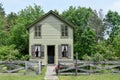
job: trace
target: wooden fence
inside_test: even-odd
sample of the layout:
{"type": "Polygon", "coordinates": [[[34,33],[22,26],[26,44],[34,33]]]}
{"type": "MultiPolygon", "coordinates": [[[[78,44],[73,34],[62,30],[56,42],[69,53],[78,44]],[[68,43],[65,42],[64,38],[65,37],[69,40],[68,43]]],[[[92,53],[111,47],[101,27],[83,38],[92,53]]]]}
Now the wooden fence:
{"type": "Polygon", "coordinates": [[[41,74],[42,68],[42,62],[38,61],[0,61],[0,73],[21,73],[28,74],[32,72],[33,73],[37,74],[41,74]]]}
{"type": "Polygon", "coordinates": [[[120,61],[101,61],[97,62],[93,61],[73,61],[71,62],[72,61],[68,62],[63,61],[65,62],[59,61],[58,68],[58,74],[63,75],[72,75],[87,74],[94,74],[109,73],[120,73],[120,61]]]}

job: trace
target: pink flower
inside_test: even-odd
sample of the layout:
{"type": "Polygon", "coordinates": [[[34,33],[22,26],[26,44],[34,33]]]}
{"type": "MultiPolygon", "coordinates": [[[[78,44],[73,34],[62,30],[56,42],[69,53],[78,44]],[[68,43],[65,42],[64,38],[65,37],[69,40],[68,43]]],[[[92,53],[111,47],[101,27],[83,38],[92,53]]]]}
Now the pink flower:
{"type": "Polygon", "coordinates": [[[54,69],[53,67],[53,72],[55,72],[58,67],[58,65],[55,65],[54,69]]]}

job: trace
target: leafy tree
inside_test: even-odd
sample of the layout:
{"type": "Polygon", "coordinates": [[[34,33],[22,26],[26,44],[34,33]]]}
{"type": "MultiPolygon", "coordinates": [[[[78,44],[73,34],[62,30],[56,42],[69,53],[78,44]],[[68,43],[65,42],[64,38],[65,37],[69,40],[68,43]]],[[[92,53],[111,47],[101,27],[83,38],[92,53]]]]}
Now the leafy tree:
{"type": "Polygon", "coordinates": [[[17,16],[17,14],[13,12],[11,12],[11,13],[7,15],[7,23],[9,27],[16,24],[17,16]]]}
{"type": "Polygon", "coordinates": [[[114,39],[112,44],[115,51],[115,55],[119,57],[120,60],[120,34],[118,37],[117,35],[114,39]]]}
{"type": "Polygon", "coordinates": [[[89,18],[88,25],[92,27],[94,29],[96,33],[96,40],[97,42],[101,40],[103,40],[105,31],[106,30],[106,26],[104,22],[103,21],[103,16],[101,10],[99,11],[99,15],[96,10],[95,10],[91,17],[89,18]]]}
{"type": "Polygon", "coordinates": [[[105,20],[109,23],[111,24],[108,26],[110,28],[109,33],[111,42],[112,40],[113,42],[113,38],[117,35],[115,34],[118,34],[118,30],[120,29],[119,25],[120,27],[120,14],[119,16],[118,12],[115,12],[109,11],[106,16],[105,20]]]}
{"type": "Polygon", "coordinates": [[[120,25],[120,14],[119,16],[118,12],[108,11],[108,13],[106,15],[106,19],[105,20],[109,22],[110,23],[112,24],[110,25],[117,26],[115,25],[120,25]]]}
{"type": "Polygon", "coordinates": [[[85,54],[84,52],[83,54],[84,50],[81,54],[81,50],[79,50],[80,46],[79,43],[81,43],[81,38],[82,34],[86,28],[87,27],[87,23],[89,18],[92,14],[93,12],[91,8],[79,7],[75,8],[77,7],[70,6],[68,10],[62,12],[64,13],[61,14],[63,17],[64,18],[76,26],[74,29],[74,47],[75,51],[74,49],[75,54],[77,52],[81,55],[79,55],[81,59],[81,56],[85,54]]]}
{"type": "Polygon", "coordinates": [[[5,16],[5,13],[2,3],[0,3],[0,14],[1,16],[5,16]]]}
{"type": "Polygon", "coordinates": [[[82,34],[80,40],[80,42],[76,43],[75,46],[75,51],[77,48],[78,52],[81,52],[77,55],[79,55],[79,59],[83,59],[84,54],[85,55],[92,56],[94,53],[95,55],[95,48],[96,42],[95,37],[96,35],[94,30],[93,30],[89,27],[88,26],[82,34]]]}
{"type": "Polygon", "coordinates": [[[44,14],[44,13],[40,6],[35,5],[32,7],[33,6],[29,6],[19,12],[18,11],[17,18],[15,21],[17,22],[15,22],[16,24],[11,25],[10,34],[10,44],[12,44],[16,45],[16,47],[19,51],[21,55],[29,54],[28,53],[28,45],[29,47],[28,42],[28,35],[27,26],[35,20],[40,17],[42,17],[40,16],[44,14]]]}
{"type": "Polygon", "coordinates": [[[0,4],[0,46],[5,45],[7,44],[7,40],[8,36],[5,25],[5,17],[3,13],[1,12],[4,12],[4,8],[1,7],[2,4],[0,4]]]}

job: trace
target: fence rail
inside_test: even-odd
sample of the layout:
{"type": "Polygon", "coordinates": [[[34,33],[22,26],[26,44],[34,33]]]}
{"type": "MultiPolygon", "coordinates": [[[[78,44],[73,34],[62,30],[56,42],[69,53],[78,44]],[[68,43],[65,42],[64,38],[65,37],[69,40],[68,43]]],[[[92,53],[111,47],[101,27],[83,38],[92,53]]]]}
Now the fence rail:
{"type": "Polygon", "coordinates": [[[40,61],[0,61],[0,73],[20,73],[29,74],[31,72],[38,74],[41,74],[42,68],[42,62],[40,61]]]}
{"type": "Polygon", "coordinates": [[[120,61],[98,61],[100,62],[92,61],[70,61],[72,62],[68,61],[70,62],[65,62],[59,61],[58,68],[58,74],[68,75],[66,74],[70,75],[71,73],[71,75],[86,74],[93,74],[108,73],[120,73],[120,61]]]}

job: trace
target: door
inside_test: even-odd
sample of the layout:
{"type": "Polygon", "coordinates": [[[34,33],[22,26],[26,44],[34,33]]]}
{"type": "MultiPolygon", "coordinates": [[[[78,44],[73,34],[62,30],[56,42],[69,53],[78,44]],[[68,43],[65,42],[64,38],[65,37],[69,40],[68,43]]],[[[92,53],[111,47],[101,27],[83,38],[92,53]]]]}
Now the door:
{"type": "Polygon", "coordinates": [[[48,60],[48,64],[54,64],[54,60],[55,50],[55,46],[47,46],[47,50],[48,60]]]}

